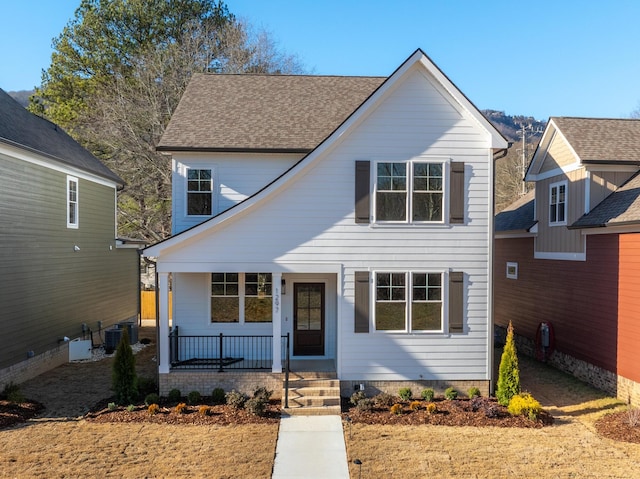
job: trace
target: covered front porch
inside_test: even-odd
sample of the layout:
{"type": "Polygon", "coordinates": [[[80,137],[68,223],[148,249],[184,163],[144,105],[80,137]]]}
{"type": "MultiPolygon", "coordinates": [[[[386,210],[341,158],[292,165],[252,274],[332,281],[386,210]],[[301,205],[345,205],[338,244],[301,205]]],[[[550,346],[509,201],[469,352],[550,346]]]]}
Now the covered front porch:
{"type": "MultiPolygon", "coordinates": [[[[275,271],[253,264],[251,271],[272,271],[268,273],[253,273],[235,272],[223,275],[216,272],[168,272],[159,270],[158,279],[159,375],[210,374],[215,372],[264,374],[269,372],[280,380],[287,366],[293,371],[337,371],[338,329],[338,307],[340,268],[336,266],[309,266],[299,271],[275,271]],[[259,300],[264,318],[256,318],[256,305],[259,300]],[[269,314],[264,314],[264,303],[270,304],[269,314]],[[170,288],[173,300],[169,302],[170,288]],[[260,284],[254,286],[255,277],[260,284]],[[258,295],[255,288],[262,288],[258,295]]],[[[220,270],[241,269],[223,265],[220,270]]]]}

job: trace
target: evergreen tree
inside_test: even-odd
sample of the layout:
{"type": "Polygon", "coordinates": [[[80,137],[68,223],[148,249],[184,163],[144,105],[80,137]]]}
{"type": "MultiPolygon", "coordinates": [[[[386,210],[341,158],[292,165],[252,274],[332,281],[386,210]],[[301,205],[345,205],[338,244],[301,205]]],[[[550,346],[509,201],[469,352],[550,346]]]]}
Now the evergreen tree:
{"type": "Polygon", "coordinates": [[[112,388],[115,393],[117,403],[123,405],[131,404],[137,400],[138,394],[137,377],[135,367],[135,357],[129,342],[128,328],[124,328],[121,340],[118,345],[112,370],[112,388]]]}
{"type": "Polygon", "coordinates": [[[499,403],[504,406],[508,405],[512,397],[521,393],[518,361],[516,348],[513,333],[513,325],[509,322],[505,344],[499,368],[499,372],[496,395],[499,403]]]}

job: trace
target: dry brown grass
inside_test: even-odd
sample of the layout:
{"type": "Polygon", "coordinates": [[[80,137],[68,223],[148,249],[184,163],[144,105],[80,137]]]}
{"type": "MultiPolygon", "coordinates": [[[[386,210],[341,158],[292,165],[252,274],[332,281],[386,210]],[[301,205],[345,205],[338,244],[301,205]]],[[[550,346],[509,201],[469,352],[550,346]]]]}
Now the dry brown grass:
{"type": "Polygon", "coordinates": [[[45,419],[16,428],[0,431],[0,473],[1,477],[26,478],[98,478],[111,477],[124,478],[165,477],[180,478],[184,477],[231,478],[271,478],[278,428],[278,424],[216,427],[145,424],[96,424],[85,421],[49,421],[45,419]]]}
{"type": "Polygon", "coordinates": [[[385,426],[357,424],[344,428],[351,478],[359,478],[360,468],[352,460],[361,459],[362,477],[379,479],[413,477],[447,478],[452,477],[477,478],[607,478],[626,479],[640,476],[640,445],[610,440],[598,435],[594,425],[597,419],[610,412],[621,410],[626,407],[616,400],[566,375],[532,362],[526,358],[520,358],[521,374],[523,389],[530,391],[555,418],[555,425],[539,429],[483,427],[409,426],[385,426]],[[537,374],[531,374],[534,367],[537,374]]]}

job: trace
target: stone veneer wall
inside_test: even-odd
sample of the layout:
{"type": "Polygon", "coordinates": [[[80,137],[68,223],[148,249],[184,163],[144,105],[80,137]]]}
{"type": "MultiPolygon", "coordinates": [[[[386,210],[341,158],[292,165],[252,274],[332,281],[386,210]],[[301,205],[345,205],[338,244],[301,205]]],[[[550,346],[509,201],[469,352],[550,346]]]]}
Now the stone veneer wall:
{"type": "Polygon", "coordinates": [[[360,389],[360,384],[364,385],[364,391],[367,397],[372,397],[382,392],[397,396],[400,389],[407,387],[411,388],[414,398],[420,398],[422,389],[433,388],[436,396],[442,396],[447,388],[451,387],[455,388],[460,397],[467,397],[468,391],[471,387],[478,387],[482,396],[489,396],[490,381],[443,381],[415,380],[413,381],[340,381],[341,396],[348,398],[356,391],[360,389]]]}
{"type": "Polygon", "coordinates": [[[69,361],[69,343],[66,342],[54,348],[38,355],[0,370],[0,391],[9,383],[19,384],[24,382],[57,367],[69,361]]]}
{"type": "MultiPolygon", "coordinates": [[[[547,361],[552,367],[569,374],[591,385],[596,388],[616,397],[625,403],[640,407],[640,384],[599,367],[555,350],[547,361]]],[[[535,342],[530,339],[514,334],[515,341],[518,354],[523,354],[529,357],[535,357],[535,342]]],[[[495,325],[496,343],[504,344],[506,336],[506,329],[495,325]]]]}
{"type": "Polygon", "coordinates": [[[238,372],[196,371],[182,370],[159,375],[159,394],[166,397],[171,389],[179,389],[185,397],[190,391],[198,391],[204,396],[210,396],[214,388],[221,388],[226,392],[233,390],[251,395],[257,387],[265,387],[273,392],[272,399],[281,399],[283,387],[284,374],[280,373],[246,371],[238,372]]]}

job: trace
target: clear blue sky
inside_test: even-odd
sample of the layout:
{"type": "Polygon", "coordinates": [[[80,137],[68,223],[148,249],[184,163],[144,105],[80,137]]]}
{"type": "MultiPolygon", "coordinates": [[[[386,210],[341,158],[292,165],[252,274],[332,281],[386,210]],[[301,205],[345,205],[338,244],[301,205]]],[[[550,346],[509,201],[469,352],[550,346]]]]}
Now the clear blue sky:
{"type": "MultiPolygon", "coordinates": [[[[270,33],[280,49],[297,56],[311,73],[345,75],[390,75],[416,48],[422,48],[455,84],[481,109],[497,109],[512,115],[521,114],[544,120],[551,116],[625,117],[640,107],[640,0],[541,0],[530,2],[489,0],[226,0],[231,12],[270,33]]],[[[42,70],[50,65],[51,39],[59,35],[80,4],[80,0],[3,0],[1,7],[3,20],[0,30],[0,88],[9,91],[30,89],[40,84],[42,70]]]]}

